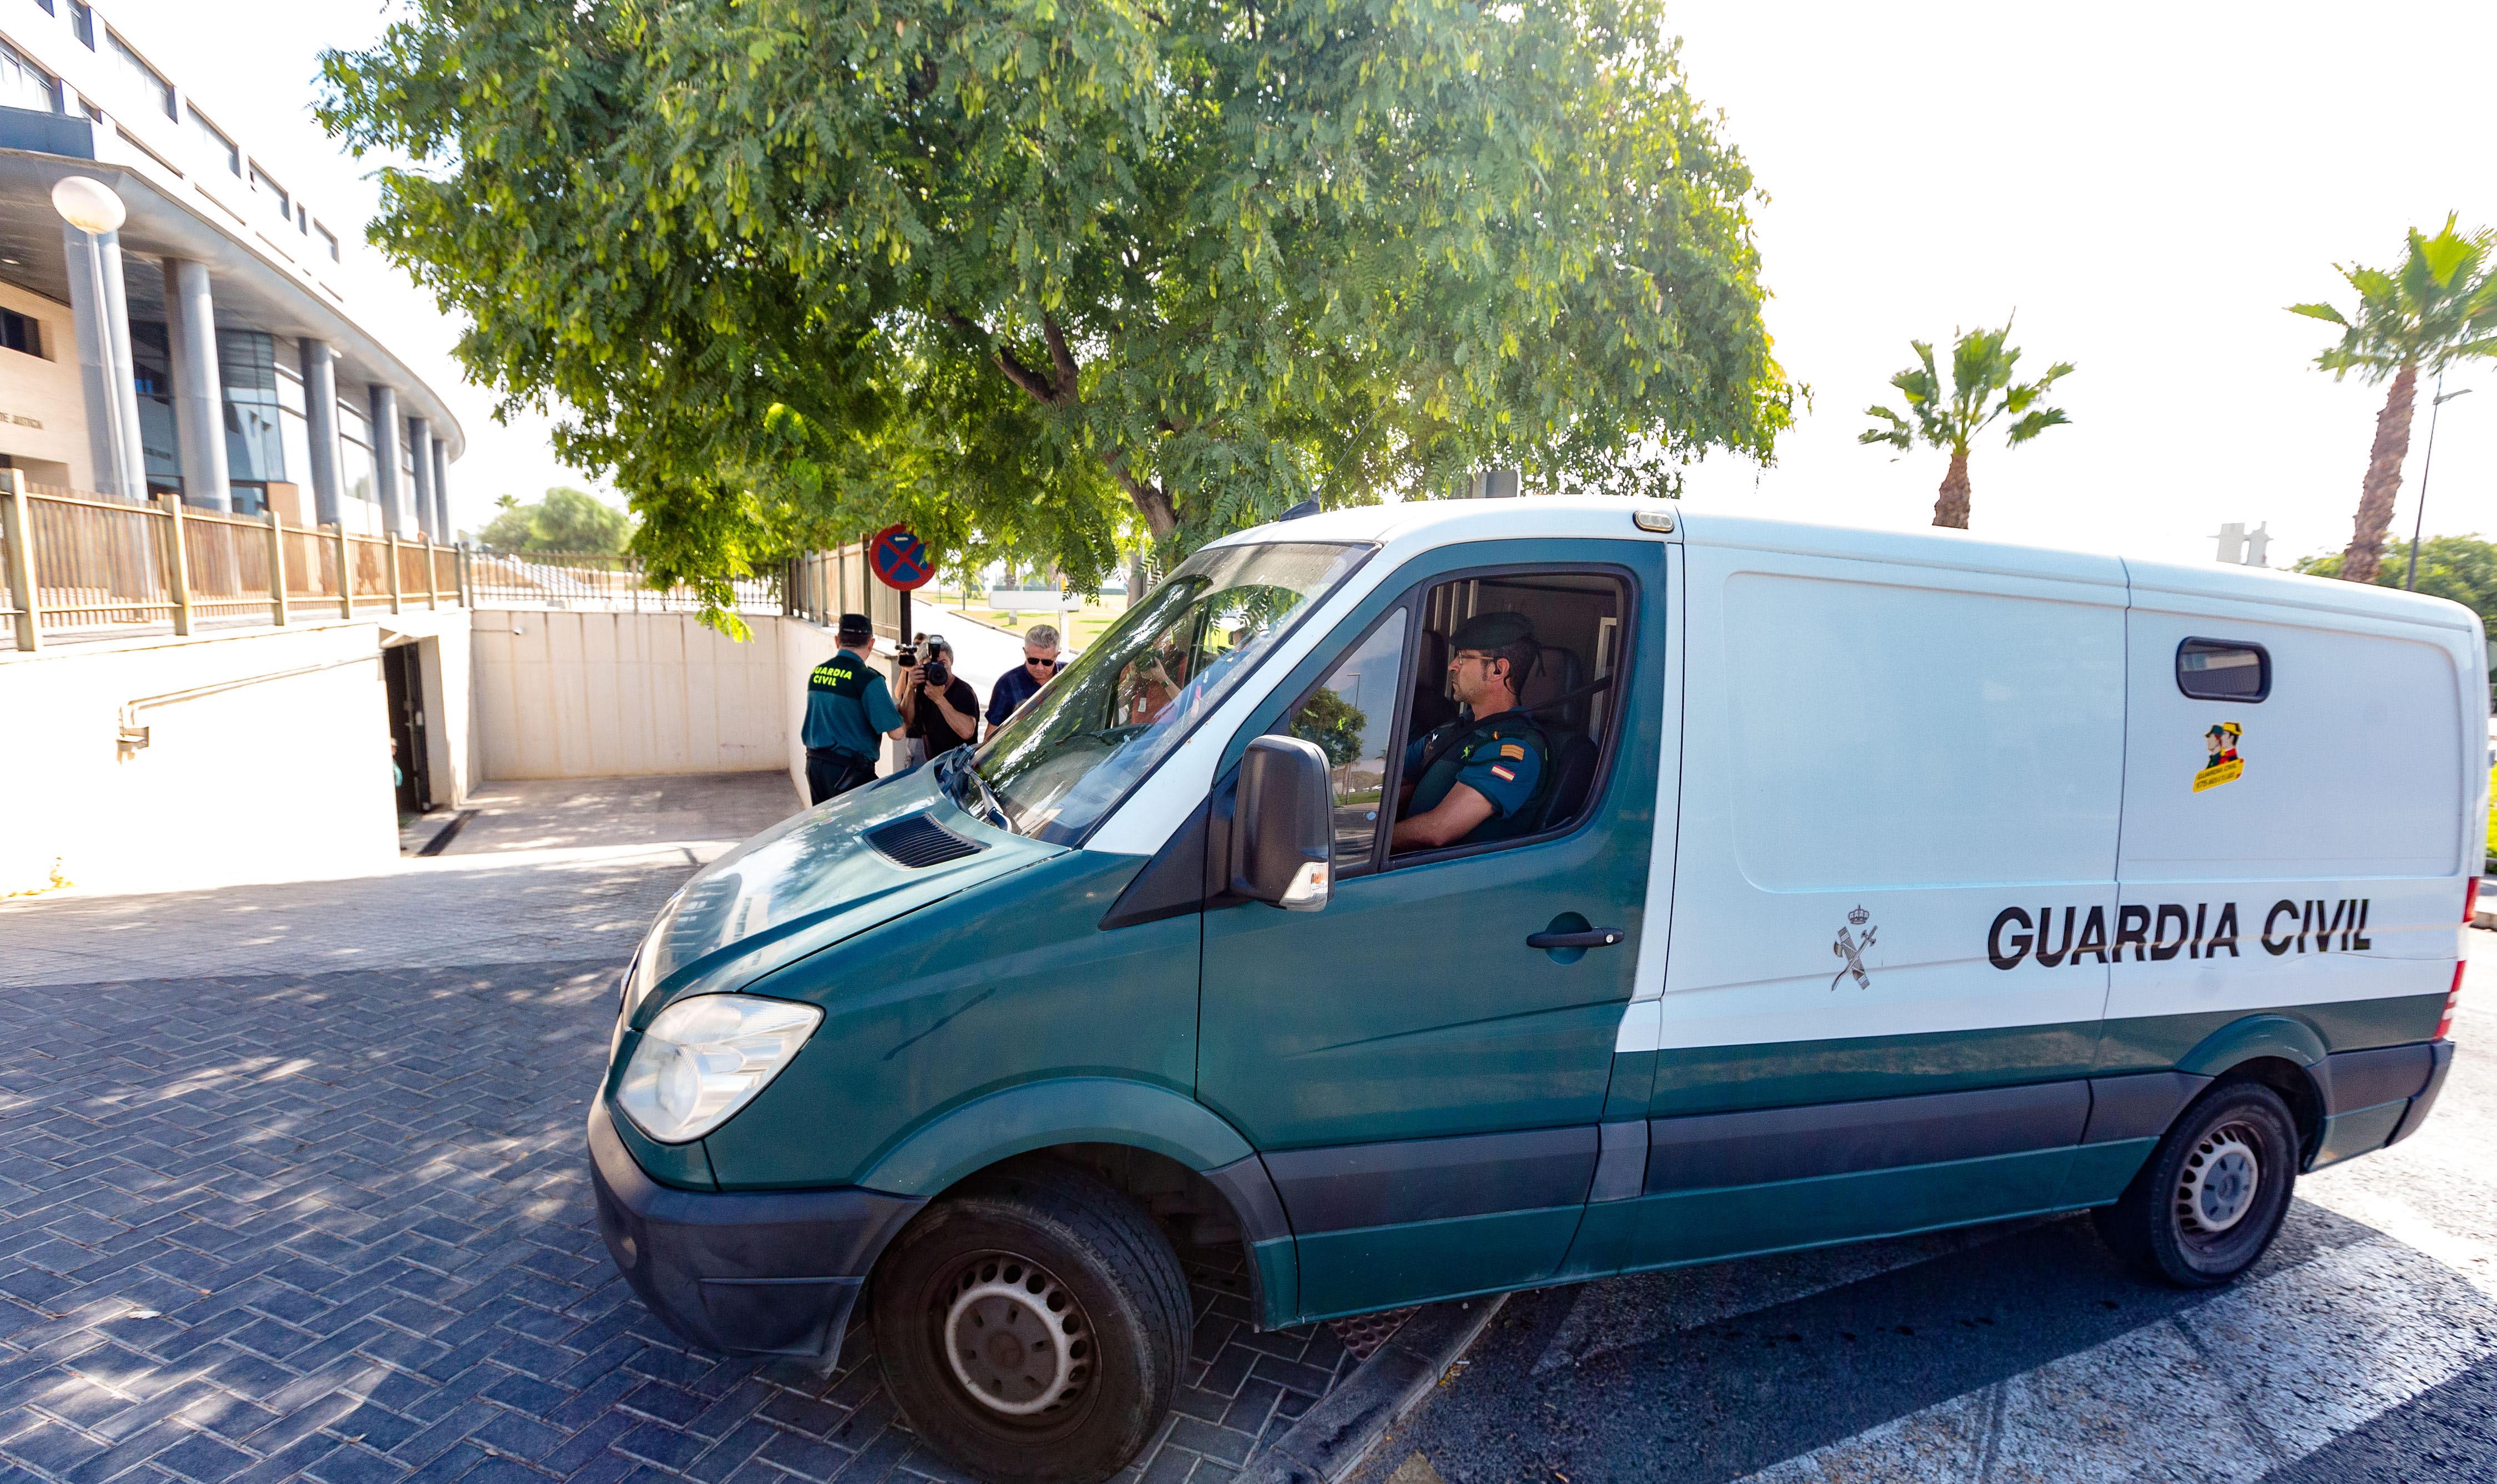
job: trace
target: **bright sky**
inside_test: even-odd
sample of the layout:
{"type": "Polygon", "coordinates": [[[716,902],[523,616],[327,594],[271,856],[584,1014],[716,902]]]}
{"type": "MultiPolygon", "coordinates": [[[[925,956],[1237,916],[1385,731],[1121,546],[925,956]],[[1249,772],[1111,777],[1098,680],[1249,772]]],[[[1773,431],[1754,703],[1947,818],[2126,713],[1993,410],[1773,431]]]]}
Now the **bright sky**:
{"type": "MultiPolygon", "coordinates": [[[[1720,110],[1772,200],[1759,218],[1771,328],[1783,364],[1815,395],[1769,472],[1713,460],[1691,478],[1693,499],[1755,501],[1757,513],[1885,527],[1926,524],[1946,460],[1924,451],[1900,459],[1853,441],[1917,337],[1944,344],[1956,328],[2000,324],[2015,307],[2024,371],[2075,361],[2057,397],[2074,421],[2015,451],[1980,445],[1972,461],[1974,532],[2005,539],[2207,562],[2219,521],[2270,522],[2273,565],[2346,545],[2383,390],[2311,369],[2330,328],[2282,311],[2292,301],[2355,300],[2332,264],[2392,265],[2410,225],[2497,225],[2497,174],[2489,150],[2484,59],[2497,47],[2497,5],[2390,0],[2365,5],[2116,3],[2051,7],[1920,1],[1906,5],[1687,0],[1672,9],[1693,92],[1720,110]]],[[[2497,361],[2449,383],[2480,390],[2446,406],[2429,494],[2427,531],[2497,533],[2497,361]]],[[[2427,430],[2423,395],[2395,528],[2411,529],[2427,430]]]]}
{"type": "MultiPolygon", "coordinates": [[[[2106,4],[2092,7],[1684,0],[1671,11],[1694,92],[1719,110],[1773,201],[1759,213],[1772,328],[1783,363],[1815,394],[1772,469],[1710,459],[1691,479],[1693,499],[1805,519],[1903,528],[1927,523],[1944,460],[1922,451],[1897,461],[1853,440],[1916,337],[1946,343],[1956,328],[1998,324],[2015,308],[2025,369],[2076,361],[2057,398],[2075,421],[2014,452],[1981,444],[1973,463],[1975,531],[2007,539],[2208,561],[2219,521],[2270,522],[2274,564],[2346,545],[2382,389],[2312,370],[2328,328],[2283,312],[2294,300],[2353,298],[2331,265],[2394,263],[2407,226],[2497,224],[2497,181],[2485,120],[2484,58],[2497,51],[2497,6],[2461,0],[2384,0],[2369,6],[2106,4]]],[[[186,0],[108,0],[104,7],[257,147],[291,137],[289,183],[342,228],[370,216],[376,197],[364,170],[328,146],[308,118],[320,48],[365,44],[382,28],[381,0],[259,0],[246,26],[231,8],[186,0]]],[[[455,332],[418,295],[402,290],[373,323],[455,403],[470,444],[453,478],[456,522],[475,526],[497,494],[586,482],[554,464],[542,422],[500,427],[448,356],[455,332]]],[[[2497,534],[2497,362],[2450,383],[2479,390],[2448,406],[2436,452],[2427,530],[2497,534]]],[[[2427,438],[2423,397],[2395,528],[2409,532],[2427,438]]]]}

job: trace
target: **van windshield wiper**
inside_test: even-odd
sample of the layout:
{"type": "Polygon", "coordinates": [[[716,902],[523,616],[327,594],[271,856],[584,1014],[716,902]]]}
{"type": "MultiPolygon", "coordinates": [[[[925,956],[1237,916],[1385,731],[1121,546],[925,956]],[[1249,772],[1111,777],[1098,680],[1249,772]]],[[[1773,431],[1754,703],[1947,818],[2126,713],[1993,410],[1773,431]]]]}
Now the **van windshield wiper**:
{"type": "Polygon", "coordinates": [[[989,818],[999,828],[1016,833],[1009,817],[971,760],[968,748],[953,750],[939,765],[939,780],[949,797],[966,811],[989,818]]]}

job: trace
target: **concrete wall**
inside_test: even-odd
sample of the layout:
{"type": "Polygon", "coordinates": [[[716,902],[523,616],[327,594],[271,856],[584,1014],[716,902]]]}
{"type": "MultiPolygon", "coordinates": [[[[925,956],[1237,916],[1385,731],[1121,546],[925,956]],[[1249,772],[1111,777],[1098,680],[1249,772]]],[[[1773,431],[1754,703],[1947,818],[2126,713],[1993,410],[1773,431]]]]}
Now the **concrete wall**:
{"type": "Polygon", "coordinates": [[[398,855],[379,624],[372,620],[334,620],[174,639],[115,640],[65,645],[29,654],[0,652],[0,894],[41,889],[54,867],[79,887],[129,891],[386,869],[398,855]],[[142,711],[151,744],[127,754],[117,744],[121,708],[128,701],[312,666],[332,666],[142,711]]]}
{"type": "Polygon", "coordinates": [[[752,639],[741,645],[702,626],[692,615],[482,610],[473,615],[476,775],[492,780],[761,771],[785,767],[793,735],[783,691],[782,620],[755,617],[752,639]]]}
{"type": "Polygon", "coordinates": [[[79,348],[69,306],[0,281],[0,305],[39,323],[43,353],[40,357],[0,348],[0,450],[34,483],[94,489],[85,419],[79,348]]]}

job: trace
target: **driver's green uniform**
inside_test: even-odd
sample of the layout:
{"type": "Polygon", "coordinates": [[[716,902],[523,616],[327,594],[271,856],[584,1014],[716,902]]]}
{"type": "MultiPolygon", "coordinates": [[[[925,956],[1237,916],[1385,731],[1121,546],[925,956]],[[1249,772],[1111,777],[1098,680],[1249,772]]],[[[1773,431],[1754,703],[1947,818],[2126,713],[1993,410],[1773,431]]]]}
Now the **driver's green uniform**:
{"type": "Polygon", "coordinates": [[[1464,783],[1492,803],[1494,814],[1454,844],[1467,844],[1511,837],[1534,829],[1550,770],[1549,745],[1540,729],[1520,712],[1508,711],[1477,722],[1463,718],[1441,727],[1409,743],[1403,762],[1407,773],[1422,768],[1425,758],[1437,757],[1422,774],[1406,816],[1416,817],[1438,806],[1457,783],[1464,783]]]}

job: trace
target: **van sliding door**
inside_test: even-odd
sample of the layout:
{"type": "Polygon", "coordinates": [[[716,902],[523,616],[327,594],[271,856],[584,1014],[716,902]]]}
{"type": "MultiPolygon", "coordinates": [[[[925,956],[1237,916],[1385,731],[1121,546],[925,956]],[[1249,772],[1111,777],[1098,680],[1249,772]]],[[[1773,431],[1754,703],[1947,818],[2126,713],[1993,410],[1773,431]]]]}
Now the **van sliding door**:
{"type": "Polygon", "coordinates": [[[2088,1085],[2108,980],[2123,754],[2125,652],[2123,570],[2114,559],[1973,546],[1964,565],[1941,565],[1923,542],[1897,562],[1879,559],[1881,538],[1856,535],[1816,551],[1781,529],[1782,551],[1709,545],[1696,521],[1689,545],[1686,729],[1669,962],[1653,1009],[1630,1019],[1624,1041],[1656,1049],[1648,1171],[1631,1265],[1655,1265],[1932,1227],[2055,1207],[2089,1112],[2088,1085]]]}

